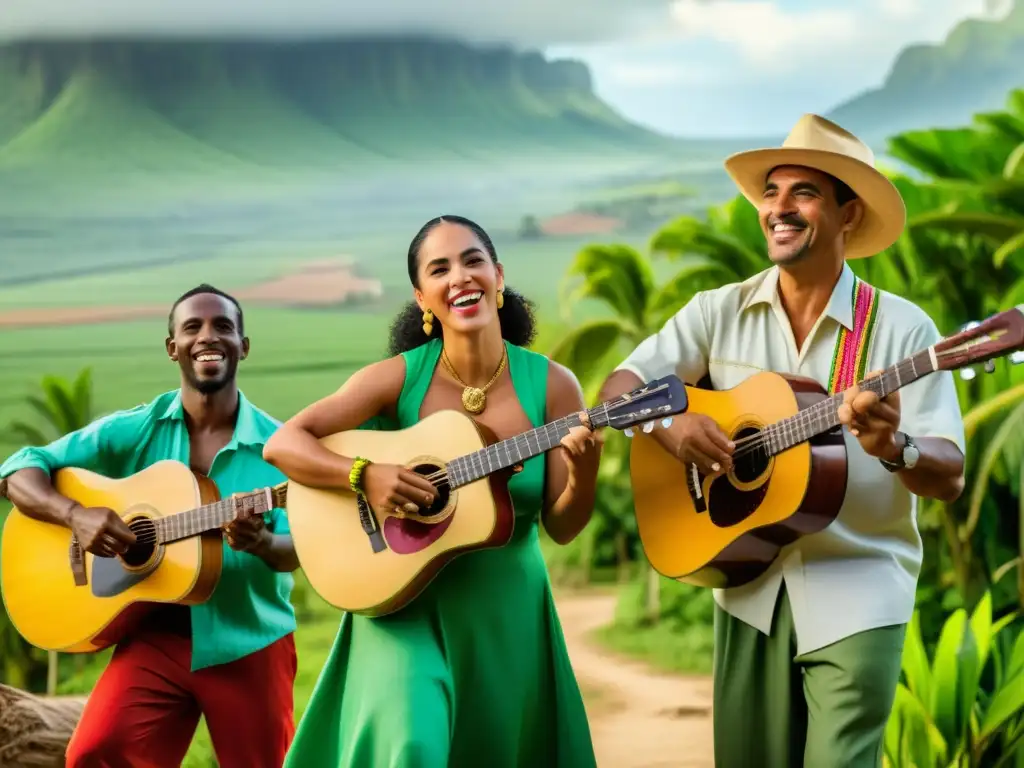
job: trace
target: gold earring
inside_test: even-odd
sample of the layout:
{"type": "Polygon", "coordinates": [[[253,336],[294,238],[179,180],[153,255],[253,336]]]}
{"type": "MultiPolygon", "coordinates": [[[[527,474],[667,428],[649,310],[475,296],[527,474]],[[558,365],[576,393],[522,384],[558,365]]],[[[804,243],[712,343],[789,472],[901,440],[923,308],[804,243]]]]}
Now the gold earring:
{"type": "Polygon", "coordinates": [[[499,290],[496,297],[496,305],[499,310],[503,307],[504,301],[503,290],[499,290]]]}
{"type": "Polygon", "coordinates": [[[426,309],[423,313],[422,317],[423,319],[423,323],[422,327],[424,334],[428,337],[432,335],[433,325],[433,315],[432,310],[426,309]]]}

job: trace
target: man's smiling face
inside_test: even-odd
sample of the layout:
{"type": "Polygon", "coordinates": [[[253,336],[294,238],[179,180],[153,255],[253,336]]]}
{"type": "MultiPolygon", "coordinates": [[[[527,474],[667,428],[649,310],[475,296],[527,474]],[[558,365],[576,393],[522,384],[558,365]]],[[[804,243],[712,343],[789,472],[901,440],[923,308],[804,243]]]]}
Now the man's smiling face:
{"type": "Polygon", "coordinates": [[[832,250],[853,221],[850,206],[857,203],[852,200],[840,205],[835,180],[827,174],[813,169],[799,166],[779,166],[768,174],[759,208],[759,220],[767,242],[769,256],[774,263],[781,266],[795,264],[819,252],[832,250]]]}

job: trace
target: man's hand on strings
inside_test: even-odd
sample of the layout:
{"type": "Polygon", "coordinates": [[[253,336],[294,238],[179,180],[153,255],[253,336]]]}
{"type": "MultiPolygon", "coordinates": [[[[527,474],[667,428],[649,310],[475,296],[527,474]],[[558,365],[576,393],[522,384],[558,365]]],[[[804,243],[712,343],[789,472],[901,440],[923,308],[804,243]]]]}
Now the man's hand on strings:
{"type": "MultiPolygon", "coordinates": [[[[874,392],[855,385],[844,392],[843,403],[839,406],[837,414],[841,424],[849,429],[859,442],[866,453],[876,458],[891,461],[896,460],[901,449],[896,440],[895,436],[900,424],[901,414],[899,391],[892,392],[883,399],[874,392]]],[[[879,375],[882,371],[874,371],[866,378],[872,378],[879,375]]]]}

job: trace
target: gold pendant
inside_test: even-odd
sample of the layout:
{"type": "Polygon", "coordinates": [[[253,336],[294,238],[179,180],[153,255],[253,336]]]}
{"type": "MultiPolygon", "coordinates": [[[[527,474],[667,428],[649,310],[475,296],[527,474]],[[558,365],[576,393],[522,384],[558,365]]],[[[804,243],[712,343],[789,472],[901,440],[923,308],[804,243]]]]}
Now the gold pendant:
{"type": "Polygon", "coordinates": [[[462,398],[462,402],[466,411],[474,414],[478,414],[484,410],[486,403],[486,396],[484,390],[474,387],[467,387],[463,389],[462,398]]]}

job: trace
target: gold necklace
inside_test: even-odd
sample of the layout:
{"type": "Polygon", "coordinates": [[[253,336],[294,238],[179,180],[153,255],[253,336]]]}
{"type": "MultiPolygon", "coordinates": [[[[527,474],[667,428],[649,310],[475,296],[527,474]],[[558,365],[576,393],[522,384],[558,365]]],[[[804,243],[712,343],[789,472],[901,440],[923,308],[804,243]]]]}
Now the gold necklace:
{"type": "Polygon", "coordinates": [[[461,397],[463,406],[466,411],[475,414],[481,413],[486,408],[486,392],[497,380],[505,369],[507,358],[507,348],[503,346],[503,355],[498,367],[488,383],[481,388],[471,386],[465,383],[458,375],[443,349],[442,350],[442,361],[448,373],[464,388],[461,397]]]}

